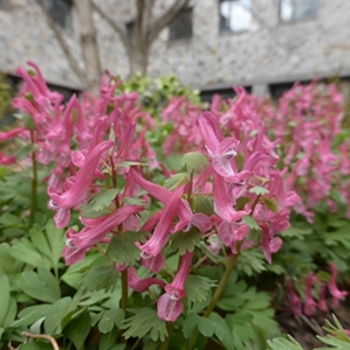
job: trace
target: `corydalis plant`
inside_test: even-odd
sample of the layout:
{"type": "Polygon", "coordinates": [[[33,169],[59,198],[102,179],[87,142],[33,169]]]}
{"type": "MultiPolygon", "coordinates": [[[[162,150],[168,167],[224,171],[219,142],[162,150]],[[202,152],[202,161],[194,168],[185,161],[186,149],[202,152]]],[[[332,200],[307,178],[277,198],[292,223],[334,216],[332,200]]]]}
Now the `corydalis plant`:
{"type": "MultiPolygon", "coordinates": [[[[198,313],[201,318],[216,317],[214,311],[217,306],[239,258],[252,251],[260,253],[270,265],[274,254],[279,251],[283,243],[280,233],[290,228],[290,216],[293,210],[312,220],[309,206],[329,195],[331,184],[316,198],[316,186],[305,195],[305,172],[308,167],[318,174],[311,180],[321,186],[324,181],[336,182],[336,177],[329,177],[329,173],[346,153],[345,147],[333,150],[330,139],[339,129],[328,130],[318,118],[323,112],[318,110],[310,125],[298,114],[299,129],[291,129],[281,116],[286,113],[285,108],[277,109],[237,88],[237,98],[226,103],[215,98],[209,112],[193,106],[184,98],[173,98],[161,114],[164,120],[156,120],[140,109],[137,93],[119,93],[120,81],[108,76],[101,78],[100,97],[84,94],[80,100],[74,95],[65,106],[59,94],[50,92],[37,67],[31,63],[36,72],[18,69],[25,82],[20,95],[14,102],[14,106],[32,117],[25,119],[15,134],[35,147],[31,160],[33,164],[40,163],[48,166],[50,173],[46,180],[50,199],[48,206],[57,212],[54,218],[58,228],[68,227],[63,255],[68,265],[84,261],[85,256],[97,251],[113,263],[114,274],[121,274],[122,284],[121,308],[128,309],[131,304],[129,289],[137,293],[148,292],[150,305],[161,319],[168,322],[167,333],[170,337],[171,323],[181,325],[183,315],[191,310],[190,295],[186,284],[201,267],[222,264],[224,269],[217,283],[199,278],[213,293],[211,300],[198,313]],[[164,152],[153,150],[149,138],[155,134],[155,126],[161,128],[164,122],[173,124],[174,134],[165,141],[164,152]],[[170,170],[164,153],[170,156],[172,148],[184,154],[181,162],[170,170]],[[302,134],[295,135],[293,143],[289,138],[292,133],[311,131],[314,138],[309,143],[302,134]],[[299,160],[297,152],[305,152],[305,157],[299,160]],[[271,126],[278,122],[275,133],[271,133],[271,126]],[[315,164],[322,175],[312,168],[315,164]]],[[[314,278],[308,277],[307,304],[312,308],[311,291],[314,278]]],[[[292,304],[299,311],[298,296],[289,282],[292,304]]],[[[199,333],[188,335],[190,347],[195,345],[199,333]]],[[[337,120],[339,109],[327,108],[327,113],[337,120]]],[[[2,137],[9,140],[14,134],[6,133],[2,137]]],[[[302,102],[303,111],[309,105],[302,102]]]]}

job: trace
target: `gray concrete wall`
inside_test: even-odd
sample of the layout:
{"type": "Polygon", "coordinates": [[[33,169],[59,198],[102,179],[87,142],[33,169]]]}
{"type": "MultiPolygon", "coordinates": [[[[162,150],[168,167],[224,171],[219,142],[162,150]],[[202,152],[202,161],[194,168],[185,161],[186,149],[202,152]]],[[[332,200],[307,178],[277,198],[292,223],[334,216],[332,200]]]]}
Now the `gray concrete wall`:
{"type": "MultiPolygon", "coordinates": [[[[168,38],[168,28],[164,29],[151,51],[149,72],[152,77],[167,74],[176,74],[183,83],[198,88],[211,88],[236,84],[263,86],[268,83],[309,79],[313,77],[342,76],[350,76],[350,0],[319,0],[319,11],[315,17],[285,24],[279,20],[278,0],[252,0],[253,8],[253,19],[249,30],[241,33],[219,33],[219,8],[217,0],[193,0],[193,38],[169,43],[168,38]]],[[[17,66],[22,65],[29,59],[38,63],[47,79],[53,83],[75,87],[81,86],[79,80],[71,70],[51,31],[33,0],[10,0],[11,4],[9,8],[0,8],[0,71],[13,72],[17,66]]],[[[125,77],[128,72],[128,59],[117,35],[95,14],[103,65],[113,73],[125,77]]],[[[126,23],[132,19],[135,13],[135,9],[131,0],[95,0],[119,21],[126,23]]],[[[81,56],[78,40],[79,29],[74,15],[73,31],[66,32],[66,37],[76,57],[81,61],[81,56]]],[[[156,15],[163,13],[170,0],[158,0],[156,15]]]]}

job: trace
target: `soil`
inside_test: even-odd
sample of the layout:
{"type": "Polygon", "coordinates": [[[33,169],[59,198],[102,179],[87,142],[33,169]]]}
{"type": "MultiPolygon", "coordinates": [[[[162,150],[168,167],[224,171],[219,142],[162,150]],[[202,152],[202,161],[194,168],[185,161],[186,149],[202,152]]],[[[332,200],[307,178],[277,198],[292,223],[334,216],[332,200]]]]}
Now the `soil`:
{"type": "MultiPolygon", "coordinates": [[[[316,335],[326,335],[326,334],[322,327],[325,326],[325,320],[327,319],[333,323],[332,313],[337,317],[344,329],[350,329],[350,300],[348,297],[338,308],[331,307],[328,312],[317,311],[312,317],[307,317],[303,315],[299,316],[294,316],[288,311],[282,311],[276,312],[276,319],[283,333],[289,334],[295,338],[305,350],[312,350],[318,347],[328,347],[316,338],[316,335]]],[[[327,304],[331,305],[331,302],[327,304]]]]}

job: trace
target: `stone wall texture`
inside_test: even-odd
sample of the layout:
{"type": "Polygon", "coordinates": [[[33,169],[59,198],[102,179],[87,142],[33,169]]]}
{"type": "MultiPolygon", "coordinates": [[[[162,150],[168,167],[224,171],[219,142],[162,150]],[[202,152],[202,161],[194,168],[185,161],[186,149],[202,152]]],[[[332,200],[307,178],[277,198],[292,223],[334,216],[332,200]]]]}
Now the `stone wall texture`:
{"type": "MultiPolygon", "coordinates": [[[[231,86],[235,84],[250,85],[261,85],[285,81],[306,80],[316,77],[350,77],[350,0],[319,0],[319,8],[316,16],[298,21],[285,23],[279,20],[279,0],[252,0],[252,22],[249,30],[238,33],[219,33],[219,0],[193,0],[193,38],[169,42],[168,38],[169,32],[168,28],[163,30],[151,49],[149,72],[152,77],[174,73],[184,83],[192,87],[203,89],[231,86]]],[[[33,60],[39,65],[48,81],[60,85],[78,88],[82,85],[72,71],[54,36],[34,0],[9,0],[10,5],[2,6],[0,1],[0,71],[12,74],[19,65],[25,65],[26,60],[33,60]]],[[[96,24],[103,66],[114,74],[126,77],[128,73],[128,57],[118,37],[96,13],[94,19],[96,24]]],[[[135,0],[94,0],[102,7],[117,21],[125,23],[132,20],[135,15],[135,0]]],[[[79,33],[76,16],[73,10],[73,29],[65,32],[65,36],[74,54],[83,65],[78,39],[79,33]]],[[[160,15],[175,0],[157,0],[154,16],[160,15]]]]}

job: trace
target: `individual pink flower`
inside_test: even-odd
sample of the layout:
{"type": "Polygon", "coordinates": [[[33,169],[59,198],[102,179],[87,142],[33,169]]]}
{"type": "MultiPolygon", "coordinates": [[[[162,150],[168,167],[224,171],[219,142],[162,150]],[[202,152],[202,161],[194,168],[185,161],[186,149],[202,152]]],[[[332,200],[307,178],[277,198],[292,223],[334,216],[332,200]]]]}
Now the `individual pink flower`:
{"type": "Polygon", "coordinates": [[[148,255],[147,253],[143,252],[142,251],[141,258],[141,264],[146,268],[154,273],[159,273],[162,269],[165,264],[165,260],[164,255],[160,253],[155,256],[148,255]]]}
{"type": "Polygon", "coordinates": [[[315,313],[317,305],[316,301],[313,298],[312,294],[312,290],[314,278],[313,274],[310,271],[306,279],[306,288],[305,297],[304,314],[307,316],[311,316],[315,313]]]}
{"type": "Polygon", "coordinates": [[[227,222],[234,223],[238,221],[242,218],[250,213],[250,210],[246,210],[236,211],[233,207],[233,203],[231,203],[228,197],[225,185],[224,178],[214,172],[213,179],[213,189],[214,205],[214,209],[217,215],[227,222]]]}
{"type": "Polygon", "coordinates": [[[347,291],[340,291],[337,286],[337,269],[335,264],[334,263],[330,263],[331,273],[331,278],[328,285],[328,289],[330,293],[333,297],[333,301],[336,307],[337,306],[339,305],[339,300],[344,300],[348,293],[347,291]]]}
{"type": "Polygon", "coordinates": [[[112,214],[103,216],[102,218],[91,218],[84,222],[89,224],[78,233],[71,236],[72,241],[75,247],[80,248],[91,247],[99,243],[105,236],[107,234],[113,230],[121,224],[131,216],[144,210],[143,206],[131,205],[126,205],[115,210],[112,214]]]}
{"type": "Polygon", "coordinates": [[[287,275],[286,277],[287,295],[290,309],[294,315],[300,315],[302,311],[301,310],[301,301],[297,294],[296,293],[291,280],[287,275]]]}
{"type": "Polygon", "coordinates": [[[274,253],[278,252],[281,247],[283,243],[282,239],[278,237],[273,237],[273,236],[268,225],[264,224],[261,224],[262,231],[263,235],[261,244],[264,256],[270,265],[272,262],[271,254],[274,253]]]}
{"type": "Polygon", "coordinates": [[[215,171],[219,174],[224,177],[230,177],[235,175],[235,171],[230,160],[237,155],[237,148],[239,144],[239,141],[233,138],[224,138],[222,134],[217,120],[214,115],[210,112],[204,112],[203,116],[198,120],[201,132],[204,139],[205,145],[209,156],[212,160],[212,165],[215,171]]]}
{"type": "Polygon", "coordinates": [[[183,305],[182,298],[186,295],[185,288],[185,284],[192,262],[193,252],[186,252],[184,256],[182,257],[180,266],[178,271],[174,279],[171,284],[165,286],[166,293],[161,296],[158,300],[157,306],[158,312],[158,317],[166,321],[175,322],[183,310],[183,305]]]}
{"type": "Polygon", "coordinates": [[[171,195],[166,202],[159,219],[159,221],[150,239],[144,244],[137,242],[136,245],[148,256],[155,256],[159,254],[162,250],[168,239],[173,222],[174,219],[178,214],[181,203],[180,201],[183,190],[182,188],[177,188],[171,195]]]}
{"type": "Polygon", "coordinates": [[[69,190],[61,194],[57,193],[54,188],[49,188],[48,193],[53,202],[59,207],[64,209],[68,209],[80,204],[85,200],[88,193],[89,188],[93,181],[95,176],[95,171],[98,164],[103,153],[114,145],[114,141],[104,141],[95,147],[93,151],[87,156],[83,166],[81,170],[77,174],[75,179],[74,184],[69,190]]]}
{"type": "Polygon", "coordinates": [[[0,165],[10,165],[15,163],[16,161],[16,157],[14,156],[7,156],[1,152],[0,153],[0,165]]]}
{"type": "Polygon", "coordinates": [[[165,287],[165,283],[164,281],[157,278],[151,277],[142,279],[138,277],[136,268],[134,267],[129,267],[128,270],[128,283],[129,287],[140,293],[141,293],[149,289],[149,287],[153,285],[157,285],[163,288],[165,287]]]}
{"type": "Polygon", "coordinates": [[[0,131],[0,142],[4,141],[8,141],[11,140],[19,135],[25,131],[25,128],[23,127],[18,127],[6,132],[0,131]]]}

